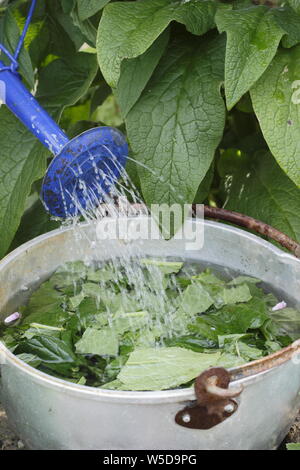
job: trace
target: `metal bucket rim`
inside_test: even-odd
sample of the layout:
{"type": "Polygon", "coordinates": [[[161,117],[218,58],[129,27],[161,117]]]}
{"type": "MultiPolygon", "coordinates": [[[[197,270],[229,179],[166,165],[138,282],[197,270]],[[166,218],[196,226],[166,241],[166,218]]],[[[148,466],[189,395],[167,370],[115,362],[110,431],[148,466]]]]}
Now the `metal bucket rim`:
{"type": "MultiPolygon", "coordinates": [[[[264,246],[278,256],[284,258],[295,260],[300,262],[300,259],[289,253],[282,250],[271,243],[252,233],[240,228],[231,226],[223,223],[205,219],[204,224],[208,226],[217,227],[221,226],[222,230],[230,232],[236,233],[245,238],[251,240],[264,246]]],[[[32,239],[16,248],[4,257],[0,262],[0,270],[20,254],[26,251],[37,244],[37,243],[45,241],[57,235],[74,230],[73,224],[72,226],[55,229],[32,239]]],[[[84,228],[92,225],[87,222],[82,222],[76,226],[84,228]]],[[[193,223],[200,223],[202,222],[192,217],[188,217],[187,220],[193,223]]],[[[133,216],[128,219],[137,219],[133,216]]]]}

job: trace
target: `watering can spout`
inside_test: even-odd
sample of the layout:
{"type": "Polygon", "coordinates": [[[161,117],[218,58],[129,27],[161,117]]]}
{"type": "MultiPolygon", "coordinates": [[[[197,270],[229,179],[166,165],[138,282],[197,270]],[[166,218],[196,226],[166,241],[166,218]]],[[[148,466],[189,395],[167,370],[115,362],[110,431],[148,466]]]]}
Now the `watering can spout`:
{"type": "Polygon", "coordinates": [[[64,218],[73,217],[98,204],[103,199],[105,194],[110,192],[113,186],[119,178],[126,163],[128,152],[128,146],[125,138],[119,130],[111,127],[100,127],[89,130],[71,140],[67,136],[46,111],[40,105],[35,98],[25,87],[17,74],[10,70],[0,61],[0,98],[16,116],[55,156],[50,165],[45,176],[42,189],[42,199],[47,210],[54,216],[64,218]]]}

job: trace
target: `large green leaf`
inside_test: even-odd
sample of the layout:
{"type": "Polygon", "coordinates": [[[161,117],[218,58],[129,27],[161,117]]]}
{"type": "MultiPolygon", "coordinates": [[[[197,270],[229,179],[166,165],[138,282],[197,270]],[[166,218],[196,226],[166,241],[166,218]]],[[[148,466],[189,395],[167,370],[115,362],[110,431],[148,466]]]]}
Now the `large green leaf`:
{"type": "MultiPolygon", "coordinates": [[[[74,38],[71,38],[64,27],[62,26],[61,21],[62,16],[64,13],[62,12],[59,0],[51,0],[51,2],[47,2],[46,6],[47,8],[47,25],[49,26],[50,40],[49,48],[48,53],[52,54],[59,57],[66,57],[75,53],[76,49],[74,42],[74,38]]],[[[70,17],[70,13],[69,15],[64,15],[70,17]]]]}
{"type": "Polygon", "coordinates": [[[205,200],[209,193],[211,185],[213,180],[214,174],[214,164],[213,162],[200,184],[194,199],[194,203],[197,204],[201,204],[205,200]]]}
{"type": "Polygon", "coordinates": [[[77,360],[76,356],[72,350],[70,345],[58,338],[46,335],[40,335],[26,341],[21,342],[17,348],[17,352],[33,354],[37,358],[42,361],[42,364],[62,374],[67,374],[76,364],[77,360]]]}
{"type": "Polygon", "coordinates": [[[73,17],[72,19],[73,13],[68,14],[64,13],[58,13],[58,11],[56,17],[61,27],[62,27],[69,37],[74,44],[76,51],[80,49],[80,47],[84,44],[85,40],[84,34],[78,26],[74,24],[73,17]]]}
{"type": "MultiPolygon", "coordinates": [[[[32,183],[44,175],[46,168],[46,158],[49,153],[36,139],[5,107],[0,107],[0,230],[1,234],[0,245],[0,258],[4,255],[9,247],[18,227],[25,208],[25,201],[30,192],[32,183]]],[[[58,59],[43,70],[40,77],[37,95],[42,104],[46,105],[48,110],[55,118],[59,118],[64,107],[74,104],[88,89],[97,71],[97,66],[95,56],[90,54],[81,53],[67,59],[58,59]]]]}
{"type": "Polygon", "coordinates": [[[195,314],[205,312],[213,303],[213,299],[210,295],[208,291],[204,288],[202,284],[195,282],[187,287],[184,291],[179,306],[179,310],[184,314],[182,315],[187,315],[191,317],[195,316],[195,314]]]}
{"type": "Polygon", "coordinates": [[[76,4],[76,0],[61,0],[62,8],[65,14],[66,13],[71,13],[73,9],[74,9],[76,4]]]}
{"type": "Polygon", "coordinates": [[[91,327],[86,329],[81,338],[75,345],[77,353],[82,354],[110,355],[115,356],[118,354],[118,339],[116,334],[112,328],[104,328],[100,330],[91,327]]]}
{"type": "MultiPolygon", "coordinates": [[[[7,9],[3,18],[0,19],[0,43],[3,43],[11,54],[13,54],[18,43],[20,35],[20,31],[16,21],[11,12],[10,9],[7,9]]],[[[22,75],[32,89],[34,86],[34,73],[30,57],[27,50],[23,47],[20,53],[18,61],[20,66],[19,70],[22,75]]],[[[6,64],[10,64],[10,59],[8,59],[2,53],[1,60],[6,64]]]]}
{"type": "Polygon", "coordinates": [[[210,353],[197,353],[193,351],[182,348],[174,347],[169,348],[145,349],[138,349],[130,354],[130,357],[118,376],[119,380],[128,387],[129,390],[160,390],[174,388],[179,386],[192,380],[204,370],[216,364],[220,356],[220,352],[210,353]]]}
{"type": "Polygon", "coordinates": [[[299,212],[300,202],[300,191],[295,185],[284,173],[270,154],[263,152],[259,152],[245,163],[236,158],[235,168],[231,164],[228,168],[228,172],[224,171],[224,179],[226,188],[227,198],[225,208],[241,212],[270,224],[300,242],[300,216],[299,212]]]}
{"type": "Polygon", "coordinates": [[[37,68],[41,65],[49,49],[51,33],[48,22],[42,21],[38,23],[39,26],[35,32],[35,34],[30,43],[28,48],[33,66],[37,68]]]}
{"type": "Polygon", "coordinates": [[[169,33],[167,30],[159,36],[148,50],[143,54],[136,58],[124,60],[121,66],[121,73],[119,82],[115,91],[116,97],[124,117],[126,116],[132,107],[137,101],[146,85],[163,54],[167,45],[169,38],[169,33]]]}
{"type": "Polygon", "coordinates": [[[5,107],[1,107],[0,112],[0,230],[1,234],[0,245],[0,258],[5,254],[17,229],[25,207],[25,201],[30,191],[32,183],[39,178],[43,176],[46,168],[46,159],[47,151],[5,107]]]}
{"type": "Polygon", "coordinates": [[[79,17],[82,21],[92,16],[102,9],[110,0],[77,0],[78,10],[79,17]]]}
{"type": "Polygon", "coordinates": [[[300,15],[295,14],[293,10],[287,6],[283,7],[285,8],[272,9],[272,13],[277,23],[282,29],[286,33],[283,38],[282,43],[284,47],[291,47],[295,45],[300,42],[300,15]]]}
{"type": "Polygon", "coordinates": [[[279,330],[279,334],[284,335],[290,336],[294,341],[300,338],[300,312],[293,308],[284,308],[279,310],[273,311],[270,314],[271,318],[279,330]]]}
{"type": "Polygon", "coordinates": [[[186,2],[180,2],[172,0],[141,0],[136,2],[123,2],[111,3],[105,7],[99,26],[97,43],[98,57],[101,70],[106,80],[112,87],[116,87],[119,79],[121,63],[126,58],[134,58],[144,53],[164,30],[172,20],[185,24],[188,31],[199,35],[203,34],[214,26],[214,16],[219,4],[210,0],[203,1],[193,0],[186,2]]]}
{"type": "Polygon", "coordinates": [[[300,14],[300,4],[299,0],[288,0],[288,2],[295,11],[300,14]]]}
{"type": "Polygon", "coordinates": [[[97,29],[89,19],[87,19],[83,21],[79,18],[77,10],[76,9],[72,11],[71,16],[74,25],[83,36],[85,40],[90,46],[95,47],[96,45],[97,29]]]}
{"type": "MultiPolygon", "coordinates": [[[[81,21],[78,15],[77,8],[72,8],[72,5],[70,4],[68,13],[62,9],[61,0],[51,0],[47,5],[49,12],[47,22],[51,25],[52,41],[52,45],[58,53],[57,55],[65,57],[79,49],[83,43],[88,42],[93,47],[95,47],[96,37],[97,30],[89,20],[81,21]]],[[[74,0],[74,7],[76,1],[74,0]]]]}
{"type": "Polygon", "coordinates": [[[95,54],[81,52],[70,56],[58,59],[52,62],[41,71],[40,77],[40,81],[37,92],[37,96],[39,100],[44,102],[48,109],[61,109],[66,106],[72,106],[87,92],[97,72],[97,63],[95,54]]]}
{"type": "Polygon", "coordinates": [[[254,84],[267,68],[274,56],[284,32],[277,24],[272,14],[271,10],[264,6],[256,6],[240,10],[219,10],[216,15],[216,21],[219,31],[226,31],[227,35],[227,40],[225,66],[225,90],[227,106],[230,110],[238,101],[254,84]]]}
{"type": "Polygon", "coordinates": [[[16,234],[10,249],[13,249],[26,242],[42,234],[58,228],[60,224],[58,221],[51,220],[49,215],[46,211],[40,200],[38,200],[25,212],[22,218],[21,223],[16,234]]]}
{"type": "Polygon", "coordinates": [[[220,87],[223,77],[224,36],[178,41],[171,45],[168,53],[164,56],[141,97],[129,113],[126,121],[129,138],[136,160],[149,167],[150,171],[139,165],[138,169],[143,194],[147,203],[192,203],[200,183],[206,175],[214,156],[214,152],[221,138],[223,132],[225,116],[224,102],[220,94],[220,87]]]}
{"type": "Polygon", "coordinates": [[[300,55],[300,46],[296,46],[289,50],[280,50],[269,67],[251,91],[251,96],[255,112],[260,124],[262,131],[272,153],[279,164],[291,179],[299,186],[300,184],[300,142],[299,137],[300,115],[299,99],[300,55]]]}

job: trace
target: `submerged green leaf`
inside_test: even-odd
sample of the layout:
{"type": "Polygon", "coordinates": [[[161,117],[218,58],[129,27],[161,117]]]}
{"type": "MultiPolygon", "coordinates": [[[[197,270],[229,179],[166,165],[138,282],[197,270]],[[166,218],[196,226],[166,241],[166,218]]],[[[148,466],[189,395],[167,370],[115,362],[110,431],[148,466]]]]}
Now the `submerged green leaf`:
{"type": "Polygon", "coordinates": [[[71,348],[63,341],[57,338],[50,336],[40,335],[26,341],[22,342],[18,348],[18,351],[35,355],[38,359],[47,364],[49,363],[58,364],[70,363],[72,364],[76,362],[76,357],[71,348]]]}
{"type": "Polygon", "coordinates": [[[249,288],[246,284],[242,284],[235,287],[233,287],[228,289],[224,289],[222,295],[224,303],[225,304],[234,304],[244,302],[248,302],[252,297],[249,288]]]}
{"type": "Polygon", "coordinates": [[[131,353],[127,362],[120,373],[117,378],[131,390],[162,390],[177,387],[192,380],[204,370],[213,365],[221,357],[219,352],[210,354],[198,353],[185,349],[176,347],[171,348],[143,349],[139,349],[131,353]]]}
{"type": "Polygon", "coordinates": [[[293,308],[285,308],[280,310],[270,312],[270,316],[272,320],[276,325],[278,329],[277,335],[287,335],[294,340],[300,339],[300,312],[293,308]]]}
{"type": "Polygon", "coordinates": [[[201,283],[195,282],[187,287],[184,292],[180,304],[179,309],[183,314],[187,314],[191,317],[198,313],[204,312],[213,304],[213,300],[207,290],[203,287],[201,283]]]}
{"type": "Polygon", "coordinates": [[[163,274],[168,274],[175,273],[179,272],[183,265],[183,262],[179,262],[165,261],[148,258],[144,258],[146,259],[141,259],[141,263],[147,266],[154,266],[158,268],[163,274]]]}
{"type": "Polygon", "coordinates": [[[23,310],[23,320],[10,327],[0,326],[1,338],[10,350],[17,354],[19,358],[42,371],[72,382],[115,390],[161,390],[191,385],[191,381],[205,369],[212,366],[232,368],[279,350],[300,335],[300,312],[290,307],[275,311],[270,309],[279,302],[273,294],[267,294],[257,286],[259,279],[242,275],[228,281],[220,278],[208,269],[201,272],[194,263],[183,264],[180,260],[169,261],[155,258],[137,258],[131,260],[131,266],[114,263],[96,264],[92,268],[81,262],[72,262],[58,268],[54,274],[33,293],[27,305],[23,310]],[[158,282],[150,282],[153,275],[158,282]]]}
{"type": "Polygon", "coordinates": [[[300,450],[300,443],[288,443],[287,445],[286,443],[287,450],[300,450]]]}
{"type": "Polygon", "coordinates": [[[105,355],[116,356],[118,352],[119,345],[117,335],[112,329],[108,328],[104,328],[100,330],[93,328],[87,328],[83,334],[81,339],[75,344],[76,352],[80,354],[88,354],[105,355]]]}

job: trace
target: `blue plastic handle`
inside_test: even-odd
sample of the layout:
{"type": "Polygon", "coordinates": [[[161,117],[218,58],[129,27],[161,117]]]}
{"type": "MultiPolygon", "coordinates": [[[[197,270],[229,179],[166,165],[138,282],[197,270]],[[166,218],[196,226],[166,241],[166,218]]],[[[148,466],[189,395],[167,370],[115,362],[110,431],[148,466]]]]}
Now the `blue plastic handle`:
{"type": "MultiPolygon", "coordinates": [[[[18,74],[6,69],[0,72],[0,87],[2,96],[1,97],[7,106],[20,121],[55,155],[58,155],[63,147],[69,142],[69,139],[47,112],[43,109],[30,92],[26,88],[23,84],[18,74]]],[[[6,67],[0,60],[0,69],[6,67]]]]}

